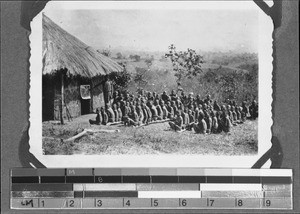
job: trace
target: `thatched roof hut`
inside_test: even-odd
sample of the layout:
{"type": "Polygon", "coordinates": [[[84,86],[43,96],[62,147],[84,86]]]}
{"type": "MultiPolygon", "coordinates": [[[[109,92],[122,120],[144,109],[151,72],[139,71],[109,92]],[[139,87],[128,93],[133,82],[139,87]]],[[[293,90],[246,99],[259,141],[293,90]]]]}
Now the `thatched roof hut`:
{"type": "Polygon", "coordinates": [[[68,119],[93,112],[98,108],[105,104],[103,93],[103,86],[105,82],[104,76],[118,72],[122,72],[124,68],[109,58],[101,54],[61,28],[45,15],[43,15],[43,90],[43,120],[56,120],[60,119],[62,124],[64,119],[68,119]],[[88,96],[82,94],[84,90],[88,96]]]}
{"type": "Polygon", "coordinates": [[[106,75],[112,72],[119,72],[123,71],[123,67],[109,58],[101,54],[78,39],[64,30],[56,24],[49,18],[43,14],[43,74],[52,74],[62,69],[68,69],[67,75],[79,76],[88,78],[92,78],[101,75],[106,75]]]}

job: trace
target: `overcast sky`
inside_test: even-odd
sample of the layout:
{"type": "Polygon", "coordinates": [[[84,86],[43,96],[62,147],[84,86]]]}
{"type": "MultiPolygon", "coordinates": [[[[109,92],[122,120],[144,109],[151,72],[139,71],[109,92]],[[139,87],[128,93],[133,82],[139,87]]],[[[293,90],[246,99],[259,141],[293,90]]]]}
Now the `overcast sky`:
{"type": "Polygon", "coordinates": [[[242,10],[244,11],[233,10],[143,10],[66,10],[52,9],[45,12],[46,15],[64,29],[78,38],[88,45],[97,48],[108,48],[125,47],[129,49],[136,50],[166,51],[171,43],[175,44],[178,50],[185,50],[189,48],[206,51],[224,51],[240,49],[250,52],[257,52],[258,18],[258,12],[254,10],[242,10]]]}

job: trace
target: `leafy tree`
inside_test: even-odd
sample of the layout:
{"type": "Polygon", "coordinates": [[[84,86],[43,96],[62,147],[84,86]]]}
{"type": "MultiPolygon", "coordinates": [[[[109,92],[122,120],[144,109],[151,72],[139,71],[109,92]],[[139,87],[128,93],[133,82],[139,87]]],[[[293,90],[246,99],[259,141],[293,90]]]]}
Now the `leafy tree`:
{"type": "Polygon", "coordinates": [[[109,77],[110,79],[113,83],[115,89],[118,90],[123,90],[128,87],[129,82],[130,82],[132,77],[130,73],[129,74],[125,68],[123,72],[113,72],[109,74],[109,77]]]}
{"type": "Polygon", "coordinates": [[[151,58],[149,58],[145,59],[145,62],[149,68],[151,66],[154,60],[154,56],[152,54],[151,58]]]}
{"type": "Polygon", "coordinates": [[[196,76],[201,73],[202,73],[201,64],[203,64],[203,56],[197,54],[195,50],[191,49],[188,48],[187,51],[181,51],[177,52],[174,44],[169,45],[169,53],[165,53],[165,58],[170,58],[173,66],[173,70],[175,71],[175,75],[177,78],[177,82],[181,82],[181,80],[185,77],[191,79],[191,78],[196,76]]]}
{"type": "Polygon", "coordinates": [[[129,58],[136,61],[136,62],[140,61],[141,57],[138,55],[130,55],[129,58]]]}
{"type": "Polygon", "coordinates": [[[105,49],[101,51],[98,50],[97,52],[98,52],[105,56],[110,57],[111,56],[111,52],[110,49],[105,49]]]}
{"type": "Polygon", "coordinates": [[[123,56],[119,51],[116,55],[117,59],[123,59],[123,56]]]}

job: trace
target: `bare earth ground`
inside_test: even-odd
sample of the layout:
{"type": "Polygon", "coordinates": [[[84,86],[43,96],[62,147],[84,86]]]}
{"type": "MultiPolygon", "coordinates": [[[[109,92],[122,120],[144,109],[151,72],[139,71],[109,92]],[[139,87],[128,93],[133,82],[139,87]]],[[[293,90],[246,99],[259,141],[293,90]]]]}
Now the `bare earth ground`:
{"type": "Polygon", "coordinates": [[[47,155],[70,155],[75,154],[98,155],[118,155],[122,154],[127,155],[164,154],[174,154],[178,155],[189,154],[231,155],[253,155],[257,154],[258,148],[257,131],[258,125],[257,121],[252,121],[248,120],[243,124],[232,127],[231,133],[211,134],[206,135],[196,134],[192,131],[176,132],[170,130],[167,122],[138,127],[125,127],[122,125],[103,126],[89,125],[88,119],[95,119],[95,114],[91,114],[82,116],[73,120],[72,122],[68,122],[64,125],[55,124],[47,121],[43,123],[43,152],[47,155]],[[99,133],[89,134],[82,137],[71,142],[64,142],[60,140],[69,138],[83,131],[84,128],[95,129],[120,129],[119,133],[99,133]]]}

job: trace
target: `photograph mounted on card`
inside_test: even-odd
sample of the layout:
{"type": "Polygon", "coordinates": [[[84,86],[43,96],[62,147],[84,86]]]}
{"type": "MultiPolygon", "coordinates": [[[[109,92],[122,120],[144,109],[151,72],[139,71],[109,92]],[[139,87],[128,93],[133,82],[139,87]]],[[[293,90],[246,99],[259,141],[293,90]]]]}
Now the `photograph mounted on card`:
{"type": "Polygon", "coordinates": [[[274,27],[271,19],[252,1],[195,1],[191,2],[175,1],[151,2],[147,1],[125,2],[60,2],[54,1],[47,3],[44,9],[31,22],[30,46],[31,50],[30,63],[30,152],[47,167],[234,167],[250,167],[271,147],[272,105],[272,35],[274,27]]]}

